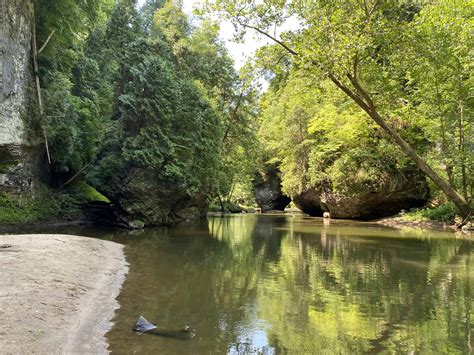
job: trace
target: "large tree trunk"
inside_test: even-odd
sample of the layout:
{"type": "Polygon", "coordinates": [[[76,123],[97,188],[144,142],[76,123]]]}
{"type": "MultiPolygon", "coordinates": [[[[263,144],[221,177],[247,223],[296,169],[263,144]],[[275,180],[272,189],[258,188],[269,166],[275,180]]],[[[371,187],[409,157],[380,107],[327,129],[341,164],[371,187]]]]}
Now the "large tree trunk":
{"type": "Polygon", "coordinates": [[[426,163],[413,149],[398,133],[398,132],[387,124],[382,118],[376,110],[370,112],[366,111],[369,115],[381,128],[385,130],[401,149],[405,153],[413,160],[421,171],[433,181],[435,185],[441,189],[451,201],[455,204],[463,218],[469,217],[471,209],[467,201],[426,163]]]}

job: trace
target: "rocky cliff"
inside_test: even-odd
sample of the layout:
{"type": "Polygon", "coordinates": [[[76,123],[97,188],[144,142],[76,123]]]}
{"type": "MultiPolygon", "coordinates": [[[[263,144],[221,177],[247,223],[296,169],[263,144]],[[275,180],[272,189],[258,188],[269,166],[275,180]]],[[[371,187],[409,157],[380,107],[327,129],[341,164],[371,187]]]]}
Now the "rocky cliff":
{"type": "Polygon", "coordinates": [[[262,212],[273,210],[279,210],[283,211],[287,205],[291,202],[290,198],[282,193],[281,188],[281,174],[277,167],[273,166],[267,166],[264,171],[256,173],[257,175],[253,181],[253,193],[256,201],[262,212]]]}
{"type": "Polygon", "coordinates": [[[28,92],[32,82],[29,66],[33,19],[33,5],[31,0],[0,0],[0,113],[0,191],[23,192],[33,191],[38,174],[39,158],[42,149],[38,149],[38,142],[33,142],[26,134],[25,116],[31,114],[27,112],[28,102],[28,92]]]}
{"type": "Polygon", "coordinates": [[[391,172],[382,184],[377,187],[345,194],[335,192],[329,187],[319,189],[311,188],[293,197],[293,201],[297,207],[306,213],[312,216],[322,216],[324,212],[330,212],[331,217],[336,218],[359,219],[366,220],[393,215],[404,209],[423,206],[426,202],[429,196],[429,191],[426,179],[416,168],[406,168],[399,171],[391,172]]]}
{"type": "Polygon", "coordinates": [[[184,187],[173,184],[166,184],[160,181],[156,175],[151,169],[132,167],[122,174],[122,178],[110,181],[107,191],[107,195],[122,211],[119,215],[119,219],[132,227],[140,227],[140,224],[149,225],[160,225],[200,219],[205,217],[207,210],[207,195],[197,193],[191,196],[184,187]]]}

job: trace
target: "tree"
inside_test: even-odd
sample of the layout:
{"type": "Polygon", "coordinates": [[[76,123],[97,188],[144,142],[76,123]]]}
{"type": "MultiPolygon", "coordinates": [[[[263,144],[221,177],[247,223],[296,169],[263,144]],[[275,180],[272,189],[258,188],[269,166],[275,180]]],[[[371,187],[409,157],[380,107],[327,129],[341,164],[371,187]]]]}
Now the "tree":
{"type": "Polygon", "coordinates": [[[53,185],[61,184],[63,180],[71,175],[92,159],[101,139],[102,118],[98,111],[95,88],[97,88],[98,68],[95,62],[87,59],[83,52],[87,37],[98,26],[104,23],[112,5],[111,0],[89,1],[75,1],[69,0],[52,2],[43,0],[35,0],[35,39],[38,49],[36,76],[40,84],[37,88],[42,93],[44,113],[40,119],[51,153],[51,172],[53,185]]]}
{"type": "MultiPolygon", "coordinates": [[[[119,176],[124,176],[131,167],[152,172],[157,180],[152,182],[157,186],[169,183],[187,194],[207,193],[217,163],[216,159],[218,152],[217,144],[221,135],[221,126],[208,94],[199,82],[179,68],[180,57],[173,50],[173,39],[162,32],[160,26],[155,23],[152,29],[145,31],[133,2],[126,0],[118,2],[103,34],[106,49],[99,60],[110,68],[105,79],[112,83],[111,100],[115,103],[111,115],[111,129],[104,145],[99,154],[99,161],[89,175],[91,181],[103,191],[111,193],[120,185],[119,176]]],[[[155,18],[167,10],[166,6],[155,13],[155,18]]],[[[187,38],[187,33],[182,33],[183,39],[187,38]]]]}
{"type": "Polygon", "coordinates": [[[408,51],[400,50],[397,61],[406,72],[408,81],[405,85],[411,89],[409,95],[415,104],[408,105],[414,117],[419,117],[429,139],[437,143],[430,155],[432,160],[437,159],[451,186],[456,187],[463,195],[466,200],[471,200],[473,195],[474,157],[473,106],[471,102],[470,90],[473,86],[472,77],[470,71],[472,64],[471,54],[473,50],[472,41],[469,40],[472,29],[468,24],[473,8],[465,6],[465,2],[457,1],[455,2],[442,2],[434,6],[428,6],[421,10],[419,14],[410,24],[410,30],[406,37],[408,51]]]}
{"type": "MultiPolygon", "coordinates": [[[[296,65],[307,73],[326,77],[357,104],[416,164],[420,170],[434,182],[456,206],[463,217],[467,217],[472,213],[469,203],[432,168],[394,128],[391,114],[393,107],[399,105],[394,99],[394,94],[402,91],[399,82],[404,76],[393,76],[395,72],[402,75],[394,62],[394,51],[398,50],[397,41],[407,35],[410,22],[419,9],[410,2],[403,2],[371,0],[359,0],[327,2],[323,1],[286,1],[268,0],[261,2],[254,2],[231,0],[207,1],[207,11],[216,11],[231,21],[243,32],[249,29],[254,30],[278,44],[284,52],[293,56],[296,65]],[[301,25],[299,31],[282,33],[281,39],[272,34],[271,29],[290,18],[300,21],[301,25]]],[[[470,5],[460,1],[456,5],[466,7],[470,5]]]]}
{"type": "Polygon", "coordinates": [[[253,174],[254,159],[253,148],[256,142],[254,125],[252,121],[256,99],[256,91],[244,69],[240,75],[234,68],[233,62],[223,42],[219,37],[219,26],[210,21],[203,21],[197,26],[192,26],[178,4],[169,0],[154,16],[155,30],[164,36],[165,40],[170,44],[174,57],[174,61],[179,71],[185,75],[191,77],[203,87],[219,119],[222,130],[222,136],[218,146],[219,157],[211,195],[219,200],[223,209],[224,202],[228,202],[234,194],[237,184],[245,189],[250,190],[249,182],[253,174]]]}

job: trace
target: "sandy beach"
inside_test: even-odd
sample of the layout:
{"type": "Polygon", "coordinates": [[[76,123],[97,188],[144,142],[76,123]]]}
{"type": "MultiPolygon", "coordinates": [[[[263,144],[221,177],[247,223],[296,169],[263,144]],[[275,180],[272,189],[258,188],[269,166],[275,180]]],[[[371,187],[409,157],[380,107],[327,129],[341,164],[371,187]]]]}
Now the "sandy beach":
{"type": "Polygon", "coordinates": [[[38,354],[107,353],[107,344],[104,335],[112,326],[111,320],[118,305],[116,299],[128,270],[123,251],[123,246],[113,242],[77,236],[37,234],[39,235],[0,235],[0,353],[5,354],[32,353],[38,354]]]}

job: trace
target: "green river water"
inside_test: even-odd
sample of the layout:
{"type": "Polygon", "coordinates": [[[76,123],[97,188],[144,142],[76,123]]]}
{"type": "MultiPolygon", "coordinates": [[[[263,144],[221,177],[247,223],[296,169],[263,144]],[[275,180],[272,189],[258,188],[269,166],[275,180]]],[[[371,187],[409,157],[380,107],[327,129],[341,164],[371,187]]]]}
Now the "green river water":
{"type": "Polygon", "coordinates": [[[103,230],[83,231],[82,235],[93,235],[123,243],[130,269],[118,300],[121,306],[116,314],[114,327],[107,335],[112,353],[145,354],[328,354],[369,353],[440,354],[471,353],[474,346],[472,330],[474,322],[474,242],[466,236],[445,232],[409,229],[398,230],[371,224],[310,218],[299,215],[250,215],[213,216],[203,223],[150,229],[129,233],[103,230]],[[196,330],[196,336],[189,341],[144,334],[138,336],[131,330],[139,314],[162,328],[177,329],[186,324],[196,330]]]}

